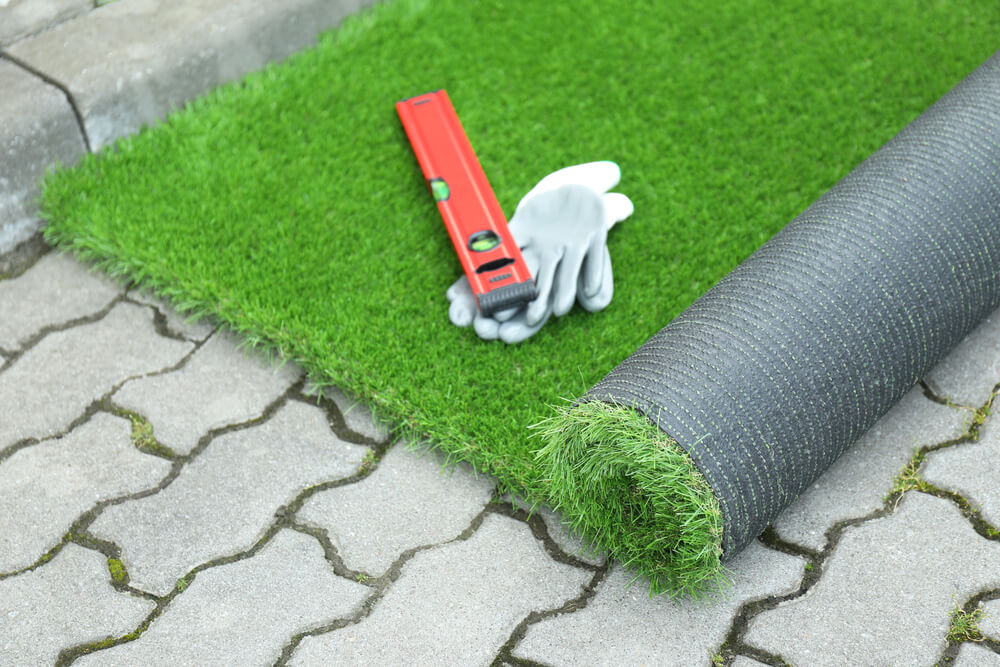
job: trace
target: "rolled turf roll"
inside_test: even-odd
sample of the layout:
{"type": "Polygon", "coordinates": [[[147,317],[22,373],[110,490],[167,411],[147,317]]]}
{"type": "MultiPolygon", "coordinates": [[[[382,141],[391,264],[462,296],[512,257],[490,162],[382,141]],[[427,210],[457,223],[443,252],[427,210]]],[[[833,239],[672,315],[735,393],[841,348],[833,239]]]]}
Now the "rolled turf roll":
{"type": "Polygon", "coordinates": [[[1000,305],[1000,51],[847,176],[569,407],[540,426],[546,442],[537,454],[551,489],[551,501],[583,534],[650,579],[654,592],[697,593],[724,577],[721,563],[737,554],[981,320],[1000,305]]]}

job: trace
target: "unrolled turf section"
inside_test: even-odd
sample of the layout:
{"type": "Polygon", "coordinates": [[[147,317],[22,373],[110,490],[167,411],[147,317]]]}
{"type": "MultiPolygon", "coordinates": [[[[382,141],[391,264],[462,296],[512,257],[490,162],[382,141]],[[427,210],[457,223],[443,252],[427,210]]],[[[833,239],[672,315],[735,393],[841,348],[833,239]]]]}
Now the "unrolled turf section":
{"type": "MultiPolygon", "coordinates": [[[[544,503],[550,491],[534,460],[542,441],[529,429],[578,396],[990,54],[1000,27],[1000,7],[993,3],[896,0],[790,1],[539,2],[535,0],[396,0],[363,12],[320,40],[318,47],[209,94],[162,123],[47,179],[42,196],[48,239],[168,297],[183,311],[212,314],[249,339],[303,365],[314,378],[355,392],[404,432],[496,477],[502,487],[544,503]],[[486,342],[448,322],[445,291],[461,270],[393,108],[396,99],[446,87],[506,213],[547,172],[600,158],[619,162],[624,177],[618,189],[633,199],[636,213],[609,236],[617,293],[607,311],[589,315],[577,308],[518,347],[486,342]]],[[[711,580],[685,580],[653,550],[626,558],[657,592],[697,592],[711,580]]]]}

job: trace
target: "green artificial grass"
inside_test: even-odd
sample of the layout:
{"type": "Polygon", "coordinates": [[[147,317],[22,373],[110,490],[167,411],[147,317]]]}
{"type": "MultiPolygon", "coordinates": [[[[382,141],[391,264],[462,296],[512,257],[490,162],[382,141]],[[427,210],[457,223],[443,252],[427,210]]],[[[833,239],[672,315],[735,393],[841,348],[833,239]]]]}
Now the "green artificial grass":
{"type": "MultiPolygon", "coordinates": [[[[532,0],[394,0],[350,19],[313,49],[205,96],[162,123],[46,179],[42,200],[48,240],[157,291],[186,312],[212,314],[249,339],[303,365],[317,382],[336,384],[360,396],[407,435],[427,438],[449,456],[495,476],[503,487],[542,503],[559,496],[535,456],[542,443],[528,428],[552,415],[551,406],[582,393],[852,168],[991,54],[1000,25],[1000,5],[973,1],[854,0],[599,2],[549,3],[532,0]],[[609,235],[617,292],[606,311],[589,315],[578,308],[517,347],[485,341],[448,323],[445,291],[461,271],[394,109],[395,100],[445,87],[506,213],[545,174],[568,165],[600,159],[616,160],[624,173],[619,189],[635,203],[635,214],[609,235]]],[[[650,578],[655,590],[703,580],[715,561],[663,556],[663,549],[601,532],[597,542],[650,578]],[[677,564],[697,563],[694,576],[678,579],[677,564]]]]}

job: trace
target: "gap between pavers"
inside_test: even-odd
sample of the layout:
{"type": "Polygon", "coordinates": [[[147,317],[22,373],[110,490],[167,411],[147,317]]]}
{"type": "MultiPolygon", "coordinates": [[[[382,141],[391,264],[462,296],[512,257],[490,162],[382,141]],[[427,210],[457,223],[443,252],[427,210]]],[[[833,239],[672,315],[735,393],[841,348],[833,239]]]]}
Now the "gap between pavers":
{"type": "Polygon", "coordinates": [[[181,594],[173,599],[159,618],[136,640],[82,656],[75,664],[83,666],[108,665],[137,665],[173,667],[177,665],[239,665],[272,664],[279,658],[282,648],[292,635],[353,614],[371,591],[365,586],[337,576],[332,572],[317,541],[296,531],[281,530],[257,553],[251,557],[201,571],[181,594]]]}
{"type": "Polygon", "coordinates": [[[367,618],[355,624],[303,639],[289,661],[290,665],[373,664],[440,664],[489,665],[516,625],[532,611],[556,607],[579,595],[593,573],[551,560],[525,523],[497,514],[490,514],[468,539],[455,541],[417,553],[404,566],[399,577],[367,618]]]}
{"type": "Polygon", "coordinates": [[[928,453],[920,474],[924,480],[942,489],[956,491],[968,501],[972,507],[980,509],[982,518],[1000,531],[1000,423],[996,417],[991,417],[984,426],[977,442],[970,442],[928,453]]]}
{"type": "Polygon", "coordinates": [[[847,528],[825,565],[823,574],[807,594],[758,615],[750,621],[743,641],[794,663],[820,666],[849,664],[860,655],[880,664],[932,664],[945,647],[951,609],[981,590],[1000,586],[1000,542],[982,539],[952,502],[911,490],[905,494],[895,513],[847,528]]]}
{"type": "Polygon", "coordinates": [[[616,564],[585,608],[571,614],[555,615],[531,626],[523,639],[514,649],[514,656],[553,665],[587,664],[591,665],[660,664],[666,656],[676,665],[708,664],[711,656],[724,642],[735,615],[745,602],[764,596],[788,594],[799,586],[805,567],[803,559],[770,549],[755,541],[730,564],[733,586],[715,596],[702,600],[674,600],[664,597],[649,599],[648,583],[642,580],[632,582],[633,576],[616,564]]]}
{"type": "Polygon", "coordinates": [[[138,492],[155,486],[171,469],[170,462],[137,451],[131,442],[131,424],[126,420],[99,412],[89,421],[62,438],[45,441],[18,451],[0,465],[0,572],[11,572],[31,565],[60,541],[75,519],[101,501],[138,492]]]}
{"type": "Polygon", "coordinates": [[[52,561],[40,568],[0,581],[0,663],[15,665],[53,664],[61,649],[68,646],[125,634],[137,626],[154,609],[154,603],[112,589],[106,558],[99,553],[71,543],[66,545],[52,561]]]}
{"type": "Polygon", "coordinates": [[[261,538],[273,522],[277,510],[295,498],[302,489],[318,483],[344,478],[356,473],[368,448],[340,441],[330,430],[322,409],[296,401],[289,401],[264,423],[217,436],[200,455],[186,465],[171,483],[156,494],[107,507],[93,522],[88,531],[100,538],[110,540],[119,546],[133,587],[162,596],[170,592],[181,577],[202,563],[248,549],[261,538]]]}

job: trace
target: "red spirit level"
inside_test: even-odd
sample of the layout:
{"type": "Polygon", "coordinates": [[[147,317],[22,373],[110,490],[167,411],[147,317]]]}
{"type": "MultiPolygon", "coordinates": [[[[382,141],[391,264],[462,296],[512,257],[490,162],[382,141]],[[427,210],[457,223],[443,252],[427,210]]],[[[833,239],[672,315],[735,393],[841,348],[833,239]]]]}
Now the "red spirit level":
{"type": "Polygon", "coordinates": [[[477,159],[448,96],[444,89],[399,101],[395,106],[442,217],[477,301],[480,312],[484,316],[531,301],[537,297],[535,284],[519,249],[510,232],[502,210],[477,159]]]}

